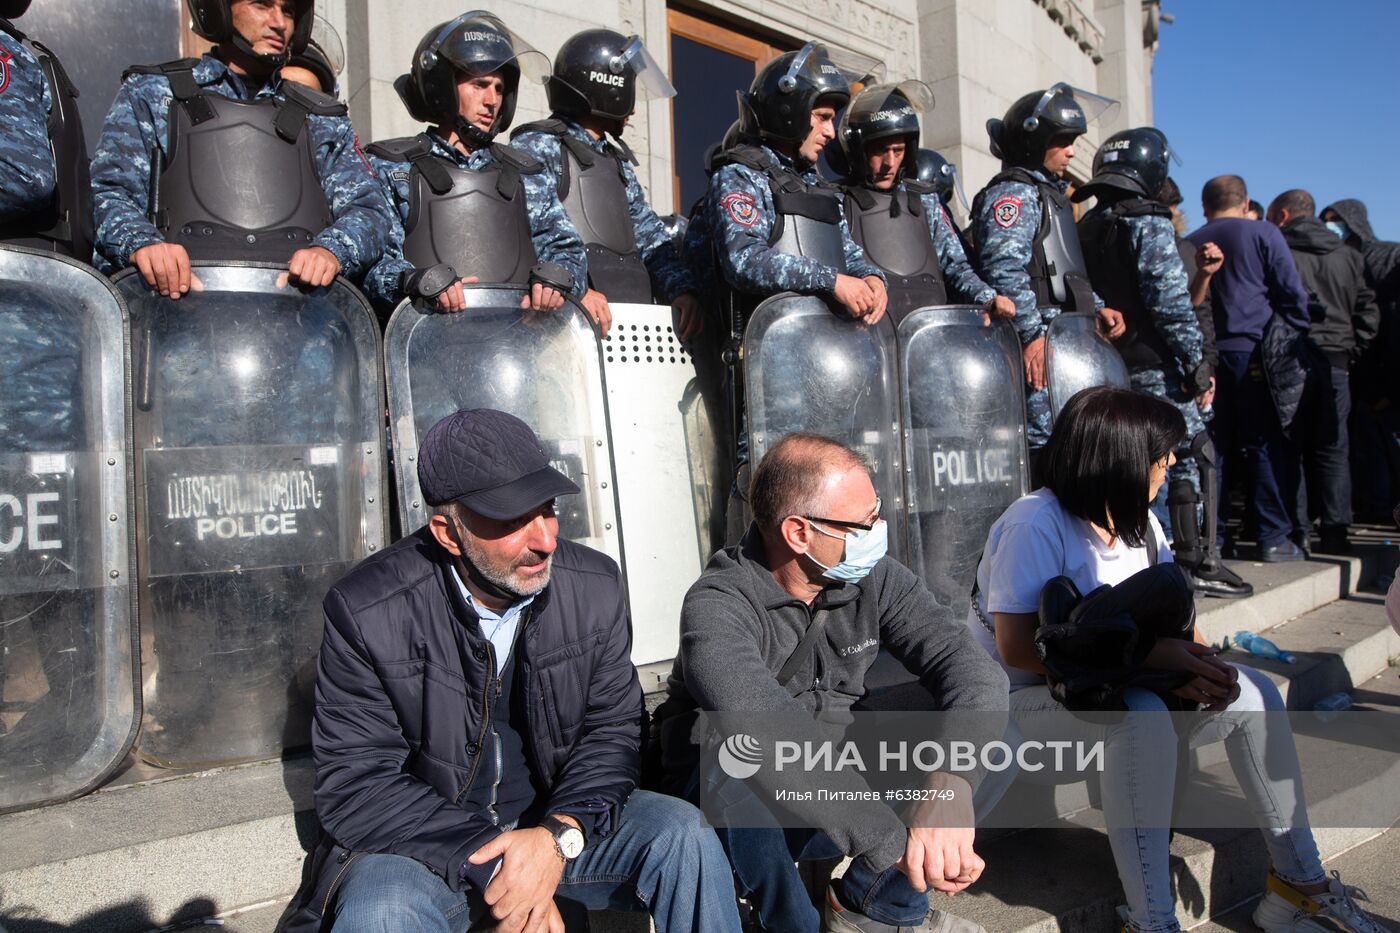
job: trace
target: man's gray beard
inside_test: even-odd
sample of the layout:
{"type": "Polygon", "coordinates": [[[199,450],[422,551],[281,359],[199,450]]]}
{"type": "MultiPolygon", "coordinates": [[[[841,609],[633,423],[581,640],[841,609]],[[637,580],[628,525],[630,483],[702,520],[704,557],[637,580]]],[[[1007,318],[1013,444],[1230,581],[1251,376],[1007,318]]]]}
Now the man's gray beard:
{"type": "Polygon", "coordinates": [[[483,577],[492,584],[521,598],[532,596],[542,591],[549,583],[552,567],[552,555],[545,559],[546,569],[529,584],[522,587],[513,577],[513,572],[494,567],[489,563],[483,550],[468,536],[464,536],[462,543],[464,556],[483,577]]]}

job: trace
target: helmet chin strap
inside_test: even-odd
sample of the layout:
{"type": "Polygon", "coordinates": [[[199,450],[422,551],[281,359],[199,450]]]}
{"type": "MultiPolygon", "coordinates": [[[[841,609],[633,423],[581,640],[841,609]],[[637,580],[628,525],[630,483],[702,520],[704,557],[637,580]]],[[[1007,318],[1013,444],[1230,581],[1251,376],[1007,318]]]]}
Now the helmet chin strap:
{"type": "Polygon", "coordinates": [[[459,114],[453,122],[453,127],[458,137],[475,149],[486,148],[493,143],[496,133],[484,131],[467,119],[459,114]]]}
{"type": "Polygon", "coordinates": [[[256,52],[250,42],[242,34],[235,31],[231,41],[232,45],[242,53],[262,64],[269,66],[269,70],[274,70],[286,64],[290,57],[290,41],[284,47],[283,52],[276,54],[268,54],[256,52]]]}

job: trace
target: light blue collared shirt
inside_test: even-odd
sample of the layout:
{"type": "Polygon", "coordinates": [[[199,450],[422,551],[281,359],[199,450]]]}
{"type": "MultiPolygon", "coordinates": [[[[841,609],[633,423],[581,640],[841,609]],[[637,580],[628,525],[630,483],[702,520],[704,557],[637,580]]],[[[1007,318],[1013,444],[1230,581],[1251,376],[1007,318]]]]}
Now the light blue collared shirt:
{"type": "Polygon", "coordinates": [[[522,612],[533,602],[535,595],[524,597],[507,608],[503,614],[499,614],[488,607],[476,601],[455,567],[452,567],[454,578],[465,601],[476,613],[483,633],[491,642],[494,648],[497,677],[501,674],[513,648],[522,612]]]}

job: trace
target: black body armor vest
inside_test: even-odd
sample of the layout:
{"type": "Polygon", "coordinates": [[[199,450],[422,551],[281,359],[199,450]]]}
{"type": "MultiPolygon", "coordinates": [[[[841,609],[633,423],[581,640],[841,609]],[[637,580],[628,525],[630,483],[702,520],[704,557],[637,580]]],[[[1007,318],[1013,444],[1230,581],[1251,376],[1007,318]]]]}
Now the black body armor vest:
{"type": "Polygon", "coordinates": [[[921,307],[947,304],[947,290],[926,214],[920,196],[925,188],[906,180],[891,190],[883,191],[860,185],[846,187],[845,209],[852,237],[864,250],[868,259],[884,271],[888,281],[888,312],[896,326],[911,312],[921,307]]]}
{"type": "Polygon", "coordinates": [[[1063,192],[1055,185],[1020,167],[1013,167],[995,176],[977,196],[973,211],[974,217],[980,214],[987,190],[1004,181],[1016,181],[1036,187],[1041,207],[1041,220],[1033,244],[1031,261],[1026,268],[1039,307],[1057,307],[1067,311],[1092,312],[1096,311],[1087,270],[1076,229],[1072,206],[1063,192]]]}
{"type": "Polygon", "coordinates": [[[89,160],[77,100],[79,94],[60,62],[46,46],[30,38],[7,20],[0,19],[0,26],[34,55],[50,90],[52,108],[48,117],[48,136],[55,165],[57,183],[53,199],[48,207],[27,217],[14,219],[0,226],[0,240],[11,244],[54,252],[86,262],[91,261],[93,246],[93,218],[89,160]]]}
{"type": "Polygon", "coordinates": [[[588,261],[589,285],[613,302],[650,304],[654,301],[650,278],[638,248],[627,195],[624,160],[637,164],[631,152],[623,143],[609,144],[609,152],[599,153],[581,140],[569,135],[567,125],[560,119],[551,119],[522,126],[511,137],[530,130],[556,136],[560,144],[561,173],[558,182],[558,195],[585,245],[588,261]]]}
{"type": "Polygon", "coordinates": [[[520,176],[544,171],[541,164],[523,152],[495,143],[490,148],[497,161],[483,170],[468,170],[432,152],[432,138],[424,135],[375,143],[366,150],[379,157],[411,164],[409,182],[410,194],[409,211],[405,226],[404,257],[420,269],[447,262],[459,276],[478,276],[483,283],[525,285],[536,260],[526,196],[520,176]]]}
{"type": "Polygon", "coordinates": [[[127,73],[162,74],[169,80],[174,100],[170,109],[168,153],[150,197],[150,219],[168,242],[184,245],[192,259],[285,262],[297,251],[307,247],[334,219],[315,166],[313,141],[305,124],[307,115],[346,116],[347,107],[322,93],[287,81],[276,97],[244,102],[202,90],[192,74],[197,60],[185,59],[164,64],[131,68],[127,73]]]}
{"type": "MultiPolygon", "coordinates": [[[[840,229],[841,211],[838,189],[823,182],[813,186],[759,147],[740,145],[722,153],[716,158],[715,168],[731,162],[762,172],[768,180],[776,214],[768,242],[770,247],[781,253],[814,259],[844,275],[846,268],[843,242],[840,229]]],[[[735,294],[726,282],[723,286],[730,295],[731,325],[736,335],[741,335],[752,310],[770,295],[735,294]]]]}
{"type": "Polygon", "coordinates": [[[1139,259],[1130,253],[1127,231],[1119,221],[1127,217],[1158,216],[1171,218],[1170,208],[1142,197],[1129,197],[1110,204],[1101,202],[1078,223],[1078,232],[1090,279],[1095,290],[1108,306],[1120,311],[1124,317],[1126,332],[1113,343],[1129,367],[1159,367],[1175,358],[1166,342],[1154,326],[1151,313],[1142,300],[1138,275],[1139,259]]]}

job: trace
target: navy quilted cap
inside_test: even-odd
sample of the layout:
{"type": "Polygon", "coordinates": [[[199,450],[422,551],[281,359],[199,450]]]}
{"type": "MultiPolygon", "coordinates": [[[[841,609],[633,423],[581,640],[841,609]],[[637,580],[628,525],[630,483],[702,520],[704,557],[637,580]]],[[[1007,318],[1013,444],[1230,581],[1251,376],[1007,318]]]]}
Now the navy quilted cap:
{"type": "Polygon", "coordinates": [[[550,465],[550,458],[529,426],[512,415],[492,409],[460,410],[436,423],[425,435],[419,449],[418,478],[425,501],[434,506],[457,500],[473,512],[495,520],[508,520],[527,514],[557,496],[577,494],[580,487],[550,465]]]}

